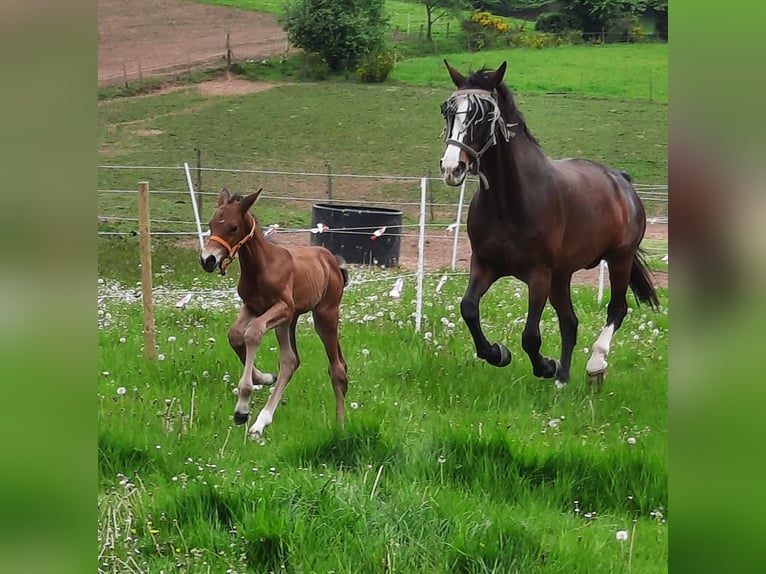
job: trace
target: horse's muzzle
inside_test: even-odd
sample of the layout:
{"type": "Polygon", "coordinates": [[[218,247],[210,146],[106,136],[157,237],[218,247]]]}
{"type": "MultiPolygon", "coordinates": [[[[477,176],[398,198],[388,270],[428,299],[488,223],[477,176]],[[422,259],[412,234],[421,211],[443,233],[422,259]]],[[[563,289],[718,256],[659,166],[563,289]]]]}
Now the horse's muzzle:
{"type": "Polygon", "coordinates": [[[450,186],[456,186],[461,185],[467,173],[467,164],[463,161],[459,161],[456,166],[445,168],[441,162],[440,165],[440,169],[442,177],[445,183],[450,186]]]}
{"type": "Polygon", "coordinates": [[[206,272],[211,273],[216,269],[217,261],[216,257],[214,255],[210,255],[204,258],[200,255],[200,263],[202,267],[206,272]]]}

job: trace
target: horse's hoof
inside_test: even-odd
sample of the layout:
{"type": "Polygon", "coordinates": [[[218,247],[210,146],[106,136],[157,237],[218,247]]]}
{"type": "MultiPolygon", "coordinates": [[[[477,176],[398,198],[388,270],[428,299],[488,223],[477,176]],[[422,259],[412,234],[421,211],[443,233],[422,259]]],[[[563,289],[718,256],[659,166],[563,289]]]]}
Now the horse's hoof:
{"type": "Polygon", "coordinates": [[[235,424],[238,425],[242,425],[246,423],[248,419],[249,414],[245,413],[235,412],[233,419],[235,424]]]}
{"type": "Polygon", "coordinates": [[[606,369],[595,372],[588,372],[587,376],[589,384],[596,389],[600,389],[602,385],[606,375],[606,369]]]}
{"type": "Polygon", "coordinates": [[[492,346],[493,353],[491,354],[494,356],[496,351],[498,359],[494,360],[488,358],[487,361],[491,364],[498,367],[504,367],[510,364],[512,360],[512,355],[508,348],[503,345],[495,342],[492,346]]]}

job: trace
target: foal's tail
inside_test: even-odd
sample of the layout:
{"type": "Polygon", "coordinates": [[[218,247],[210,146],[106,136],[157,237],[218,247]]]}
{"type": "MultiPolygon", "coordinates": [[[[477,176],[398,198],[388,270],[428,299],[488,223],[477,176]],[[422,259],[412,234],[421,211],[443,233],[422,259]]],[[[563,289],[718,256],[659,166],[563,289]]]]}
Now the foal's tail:
{"type": "Polygon", "coordinates": [[[343,277],[344,283],[344,287],[348,285],[349,279],[347,262],[345,260],[342,256],[335,254],[335,257],[338,263],[343,277]]]}
{"type": "Polygon", "coordinates": [[[648,303],[655,312],[659,310],[659,299],[651,279],[650,273],[648,269],[644,258],[645,254],[644,250],[640,249],[635,254],[630,274],[629,284],[631,289],[639,302],[648,303]]]}

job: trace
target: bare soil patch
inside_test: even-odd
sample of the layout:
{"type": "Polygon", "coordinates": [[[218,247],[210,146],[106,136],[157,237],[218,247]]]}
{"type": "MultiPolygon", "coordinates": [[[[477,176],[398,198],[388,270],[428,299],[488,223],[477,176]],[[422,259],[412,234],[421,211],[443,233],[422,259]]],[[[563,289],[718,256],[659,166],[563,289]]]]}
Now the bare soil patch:
{"type": "Polygon", "coordinates": [[[202,4],[184,0],[98,0],[98,82],[100,86],[123,82],[126,74],[130,81],[143,77],[161,76],[207,66],[219,66],[225,63],[227,32],[230,36],[230,46],[235,59],[266,58],[284,53],[287,46],[286,36],[273,15],[232,8],[202,4]]]}

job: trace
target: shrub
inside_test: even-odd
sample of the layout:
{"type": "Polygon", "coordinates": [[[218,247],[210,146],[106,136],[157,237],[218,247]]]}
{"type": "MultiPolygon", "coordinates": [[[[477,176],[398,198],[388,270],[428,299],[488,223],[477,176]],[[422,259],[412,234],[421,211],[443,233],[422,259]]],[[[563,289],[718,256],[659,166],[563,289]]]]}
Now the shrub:
{"type": "Polygon", "coordinates": [[[502,18],[495,16],[488,12],[476,10],[471,17],[466,19],[461,22],[461,28],[465,34],[467,43],[469,49],[477,51],[495,46],[501,43],[510,44],[510,35],[515,32],[519,33],[523,32],[523,24],[515,30],[502,18]]]}
{"type": "Polygon", "coordinates": [[[306,52],[317,54],[322,57],[332,71],[336,71],[357,61],[365,54],[379,49],[383,46],[386,30],[386,20],[383,13],[384,0],[287,0],[281,21],[290,41],[297,47],[303,48],[306,52]]]}
{"type": "Polygon", "coordinates": [[[304,76],[310,79],[319,81],[327,79],[331,71],[328,63],[320,54],[314,53],[307,53],[305,56],[305,61],[304,76]]]}
{"type": "Polygon", "coordinates": [[[574,19],[570,15],[556,12],[557,13],[548,13],[542,14],[538,17],[535,28],[539,32],[561,34],[567,31],[575,29],[577,27],[574,19]]]}
{"type": "Polygon", "coordinates": [[[392,70],[394,66],[394,56],[389,52],[372,52],[365,57],[356,72],[360,80],[364,82],[381,82],[385,81],[392,70]]]}

